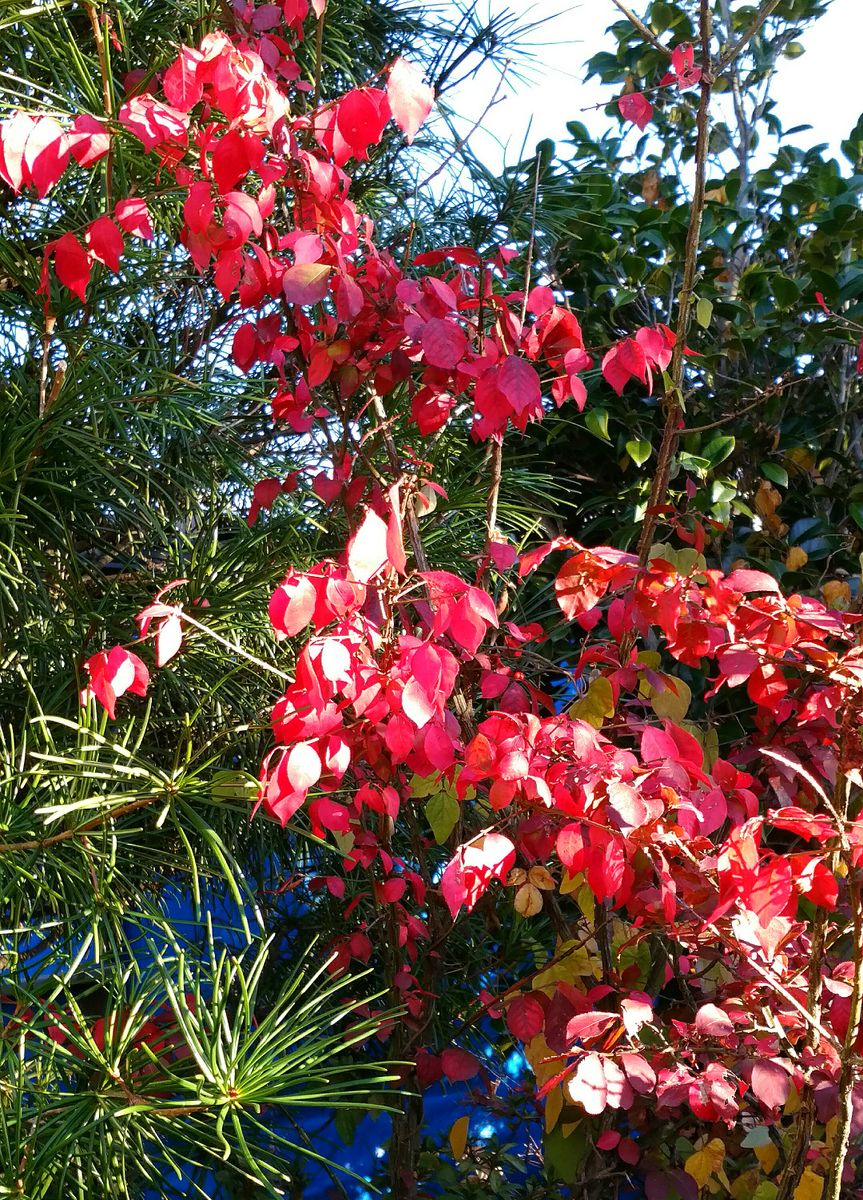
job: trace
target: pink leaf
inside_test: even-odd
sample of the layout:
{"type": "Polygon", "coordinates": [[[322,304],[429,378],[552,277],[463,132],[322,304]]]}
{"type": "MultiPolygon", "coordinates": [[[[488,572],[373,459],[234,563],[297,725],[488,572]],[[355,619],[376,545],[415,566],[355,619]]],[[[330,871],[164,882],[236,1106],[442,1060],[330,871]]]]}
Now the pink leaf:
{"type": "Polygon", "coordinates": [[[603,1060],[599,1055],[590,1053],[583,1056],[579,1061],[575,1073],[567,1082],[567,1090],[572,1101],[581,1105],[589,1115],[600,1115],[607,1108],[608,1090],[603,1060]]]}
{"type": "Polygon", "coordinates": [[[284,274],[282,282],[284,294],[289,303],[304,306],[319,303],[327,295],[328,281],[332,268],[320,263],[301,263],[288,268],[284,274]]]}
{"type": "Polygon", "coordinates": [[[182,624],[178,615],[171,615],[161,622],[155,639],[157,667],[162,667],[179,652],[182,642],[182,624]]]}
{"type": "Polygon", "coordinates": [[[645,129],[653,114],[653,107],[643,94],[639,92],[633,92],[621,96],[618,100],[618,107],[621,115],[624,119],[633,123],[641,130],[645,129]]]}
{"type": "Polygon", "coordinates": [[[393,120],[405,134],[408,144],[412,143],[420,127],[429,115],[434,102],[434,93],[432,88],[423,81],[423,72],[419,67],[399,57],[391,68],[387,85],[387,95],[393,120]]]}
{"type": "Polygon", "coordinates": [[[598,1037],[612,1025],[618,1023],[620,1019],[618,1013],[603,1011],[592,1011],[575,1015],[567,1022],[566,1031],[566,1039],[569,1044],[579,1041],[591,1041],[598,1037]]]}
{"type": "Polygon", "coordinates": [[[757,1059],[753,1066],[751,1083],[753,1091],[760,1102],[768,1108],[775,1110],[784,1107],[789,1095],[790,1083],[787,1071],[773,1059],[757,1059]]]}

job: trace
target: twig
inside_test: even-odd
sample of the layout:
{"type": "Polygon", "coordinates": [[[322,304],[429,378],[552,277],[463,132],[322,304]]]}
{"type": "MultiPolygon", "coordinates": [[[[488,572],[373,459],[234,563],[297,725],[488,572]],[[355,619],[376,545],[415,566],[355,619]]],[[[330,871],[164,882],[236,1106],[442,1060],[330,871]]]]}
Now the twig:
{"type": "MultiPolygon", "coordinates": [[[[92,3],[87,3],[85,7],[93,30],[99,64],[102,86],[103,106],[106,119],[110,120],[112,116],[112,93],[107,51],[103,32],[100,25],[99,16],[95,7],[92,3]]],[[[105,185],[107,206],[110,210],[112,199],[113,157],[113,139],[110,140],[105,162],[105,185]]]]}
{"type": "Polygon", "coordinates": [[[0,843],[0,854],[38,850],[43,850],[76,837],[84,836],[106,821],[118,818],[165,798],[161,792],[111,810],[96,817],[73,829],[67,829],[59,833],[40,839],[32,839],[16,843],[0,843]]]}
{"type": "Polygon", "coordinates": [[[688,434],[705,432],[722,426],[733,421],[758,407],[787,388],[797,383],[802,382],[802,378],[798,377],[776,385],[758,391],[756,398],[750,403],[735,412],[717,420],[697,426],[687,426],[682,432],[688,434]]]}
{"type": "Polygon", "coordinates": [[[319,17],[316,28],[315,41],[315,73],[313,99],[313,106],[316,111],[320,101],[321,78],[322,70],[323,38],[325,15],[325,9],[319,17]]]}
{"type": "Polygon", "coordinates": [[[46,311],[44,332],[42,338],[42,352],[40,364],[40,376],[39,417],[43,418],[48,410],[48,394],[47,383],[50,348],[56,321],[56,317],[46,311]]]}
{"type": "Polygon", "coordinates": [[[707,162],[709,142],[709,110],[712,84],[710,46],[712,30],[712,13],[709,0],[700,0],[700,32],[702,67],[695,153],[696,174],[685,247],[683,282],[679,297],[678,318],[675,331],[676,337],[670,367],[670,387],[665,395],[666,418],[653,481],[638,546],[639,561],[642,567],[647,564],[660,509],[666,500],[672,459],[679,440],[682,411],[682,398],[686,338],[689,330],[705,199],[707,162]]]}
{"type": "MultiPolygon", "coordinates": [[[[796,1125],[794,1142],[787,1154],[786,1162],[780,1180],[776,1200],[791,1200],[802,1178],[816,1117],[815,1095],[811,1079],[807,1077],[801,1097],[801,1113],[796,1125]]],[[[827,908],[818,907],[813,923],[809,960],[810,968],[807,995],[807,1009],[814,1021],[807,1027],[805,1045],[813,1050],[817,1049],[815,1021],[820,1023],[823,985],[822,962],[826,943],[827,921],[827,908]]],[[[842,845],[847,845],[845,826],[849,810],[849,792],[847,778],[839,765],[831,809],[836,815],[842,845]]],[[[838,848],[832,851],[826,865],[831,874],[835,877],[840,863],[840,852],[838,848]]]]}
{"type": "MultiPolygon", "coordinates": [[[[383,401],[378,392],[372,392],[372,405],[379,422],[379,428],[383,435],[394,483],[398,482],[402,474],[400,467],[398,454],[390,427],[389,421],[383,401]]],[[[423,546],[417,518],[411,497],[407,495],[405,506],[405,519],[417,569],[421,571],[428,571],[428,563],[423,546]]]]}
{"type": "Polygon", "coordinates": [[[252,664],[277,677],[286,682],[291,682],[293,677],[247,651],[237,643],[230,640],[217,633],[209,627],[190,616],[185,609],[177,607],[171,610],[172,614],[206,634],[225,648],[237,654],[252,664]]]}
{"type": "Polygon", "coordinates": [[[716,72],[717,76],[723,72],[739,55],[748,43],[760,29],[764,23],[778,5],[779,0],[764,0],[753,21],[745,32],[726,52],[720,59],[717,65],[716,72]]]}
{"type": "Polygon", "coordinates": [[[858,869],[848,865],[852,873],[849,885],[854,928],[853,949],[854,970],[847,1028],[840,1054],[841,1067],[838,1087],[839,1109],[824,1200],[841,1200],[844,1168],[849,1148],[852,1130],[855,1086],[858,1064],[856,1045],[863,1019],[863,904],[858,869]]]}
{"type": "MultiPolygon", "coordinates": [[[[502,477],[503,432],[499,441],[493,441],[490,459],[490,477],[486,508],[486,544],[491,543],[496,527],[500,489],[502,477]]],[[[539,185],[542,160],[541,155],[537,151],[536,164],[532,195],[530,232],[527,250],[523,286],[523,298],[521,312],[522,325],[526,317],[528,292],[529,293],[534,254],[539,185]]]]}
{"type": "Polygon", "coordinates": [[[612,0],[618,9],[653,47],[669,59],[672,57],[672,51],[663,45],[644,22],[639,18],[619,0],[612,0]]]}
{"type": "Polygon", "coordinates": [[[508,59],[504,64],[498,83],[492,96],[485,108],[479,117],[463,137],[457,141],[453,148],[434,171],[418,184],[415,190],[421,190],[428,186],[434,179],[438,177],[455,156],[464,148],[472,136],[483,123],[490,110],[498,101],[498,97],[506,75],[507,70],[510,64],[508,59]]]}

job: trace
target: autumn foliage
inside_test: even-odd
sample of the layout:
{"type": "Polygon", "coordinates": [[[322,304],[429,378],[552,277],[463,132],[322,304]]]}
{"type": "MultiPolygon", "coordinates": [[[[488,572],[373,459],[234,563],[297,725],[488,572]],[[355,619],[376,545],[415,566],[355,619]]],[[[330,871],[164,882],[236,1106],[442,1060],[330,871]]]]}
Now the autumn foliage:
{"type": "MultiPolygon", "coordinates": [[[[647,324],[607,347],[585,346],[578,317],[557,287],[526,281],[511,249],[456,246],[395,258],[351,197],[351,169],[373,154],[391,120],[410,144],[432,111],[435,97],[419,66],[398,57],[365,86],[311,103],[295,60],[307,5],[245,5],[238,29],[210,33],[154,78],[131,78],[114,120],[81,115],[66,129],[51,115],[13,114],[0,126],[0,175],[12,191],[46,197],[65,172],[93,172],[117,139],[136,138],[157,163],[161,185],[182,191],[182,226],[163,236],[167,254],[180,246],[235,311],[228,344],[238,373],[270,372],[272,421],[296,435],[327,427],[332,457],[259,482],[249,503],[249,525],[293,492],[346,517],[350,537],[329,559],[288,564],[268,608],[284,671],[253,816],[328,843],[328,864],[304,880],[312,895],[343,907],[343,934],[328,947],[333,975],[377,962],[389,989],[380,1011],[382,1052],[413,1063],[400,1080],[407,1089],[467,1081],[482,1096],[486,1070],[459,1029],[428,1039],[443,979],[437,947],[491,895],[514,922],[547,915],[552,933],[536,971],[515,960],[499,967],[463,1029],[482,1022],[523,1048],[547,1133],[586,1129],[595,1174],[608,1162],[652,1199],[731,1193],[739,1200],[851,1195],[856,1174],[848,1140],[860,1132],[863,985],[862,824],[856,801],[863,766],[861,617],[801,594],[785,595],[773,575],[740,563],[727,574],[709,563],[713,525],[660,506],[670,533],[643,555],[566,538],[518,546],[489,521],[483,554],[459,575],[437,568],[424,543],[421,517],[446,484],[428,475],[423,449],[446,427],[487,446],[492,463],[505,439],[567,405],[585,409],[584,372],[597,362],[607,389],[668,393],[675,347],[682,370],[699,370],[680,329],[647,324]],[[550,628],[564,622],[571,630],[569,659],[552,663],[543,654],[550,628]],[[553,593],[554,615],[517,620],[520,595],[553,593]],[[386,442],[388,472],[369,469],[364,433],[386,442]],[[740,713],[735,735],[717,738],[711,712],[740,713]],[[394,412],[410,419],[410,441],[397,445],[390,428],[394,412]]],[[[152,667],[169,671],[190,640],[207,637],[207,602],[172,580],[137,617],[137,638],[88,655],[82,704],[99,703],[113,721],[126,696],[146,696],[152,667]]],[[[119,196],[86,229],[71,229],[44,247],[41,290],[47,313],[63,291],[86,303],[93,271],[121,272],[128,239],[153,239],[159,197],[119,196]]],[[[663,88],[692,89],[702,82],[691,45],[674,46],[663,88]]],[[[652,106],[638,91],[619,97],[620,114],[644,129],[652,106]]],[[[415,1164],[395,1152],[394,1194],[413,1195],[415,1164]]]]}

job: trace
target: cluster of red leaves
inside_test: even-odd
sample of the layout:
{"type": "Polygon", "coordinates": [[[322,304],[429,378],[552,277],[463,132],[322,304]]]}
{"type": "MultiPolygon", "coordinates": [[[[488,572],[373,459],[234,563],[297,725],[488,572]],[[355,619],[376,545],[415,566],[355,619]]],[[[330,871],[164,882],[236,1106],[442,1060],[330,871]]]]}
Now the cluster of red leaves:
{"type": "MultiPolygon", "coordinates": [[[[702,69],[695,66],[694,48],[691,43],[685,43],[674,48],[671,53],[671,70],[665,74],[659,82],[659,88],[675,85],[682,91],[694,86],[701,81],[702,69]]],[[[618,98],[618,108],[623,119],[633,123],[642,131],[648,126],[653,114],[653,107],[643,92],[629,91],[618,98]]]]}
{"type": "MultiPolygon", "coordinates": [[[[300,820],[339,848],[340,870],[309,882],[344,905],[345,933],[333,947],[333,971],[376,956],[371,915],[387,905],[400,963],[393,980],[419,1037],[433,1001],[416,972],[429,936],[425,911],[439,901],[457,921],[498,884],[518,880],[528,907],[547,889],[582,890],[627,928],[631,947],[660,931],[681,949],[660,984],[718,943],[727,972],[691,989],[702,1001],[695,1012],[657,1006],[635,959],[589,987],[550,967],[541,985],[482,1001],[551,1067],[540,1093],[561,1085],[588,1114],[627,1109],[632,1125],[686,1107],[699,1121],[732,1123],[744,1102],[772,1120],[806,1068],[825,1120],[836,1106],[837,1045],[849,1015],[849,964],[824,965],[823,1034],[813,1039],[802,1018],[810,943],[799,899],[831,910],[841,903],[841,883],[830,865],[838,828],[819,801],[856,759],[836,760],[837,730],[859,711],[863,653],[854,643],[854,621],[802,596],[783,596],[772,577],[758,571],[685,570],[658,556],[643,570],[631,555],[562,540],[522,556],[518,574],[528,577],[554,550],[571,552],[553,584],[562,615],[579,628],[583,647],[574,672],[594,676],[586,708],[563,713],[520,670],[524,647],[544,636],[541,628],[502,623],[486,581],[513,567],[511,548],[493,544],[474,582],[435,570],[411,571],[402,536],[407,490],[359,476],[348,456],[314,477],[312,489],[327,505],[341,500],[354,531],[340,559],[289,572],[269,602],[276,638],[303,639],[290,682],[272,712],[274,746],[262,766],[260,803],[279,822],[300,820]],[[753,735],[721,754],[707,755],[697,727],[675,717],[682,669],[703,680],[702,700],[739,688],[753,709],[753,735]],[[393,852],[391,832],[429,781],[455,795],[460,815],[446,835],[448,863],[439,877],[427,869],[431,840],[420,836],[410,859],[393,852]],[[774,1015],[773,1029],[758,1023],[765,1003],[774,1015]]],[[[269,363],[281,379],[272,414],[301,431],[329,412],[320,396],[334,395],[348,421],[351,402],[410,381],[411,413],[422,437],[436,432],[466,403],[475,438],[496,438],[543,415],[543,368],[554,404],[586,402],[580,374],[590,363],[577,319],[544,284],[525,294],[505,290],[513,252],[447,247],[417,258],[408,274],[373,239],[373,228],[349,198],[348,162],[365,158],[391,118],[413,140],[434,100],[417,67],[396,59],[382,88],[365,86],[311,112],[293,115],[287,92],[303,88],[287,37],[301,34],[305,0],[235,7],[246,35],[210,34],[146,86],[134,78],[117,118],[186,192],[180,239],[200,272],[211,271],[218,292],[255,313],[234,332],[233,357],[239,370],[269,363]],[[290,207],[294,227],[284,233],[274,219],[279,194],[290,207]]],[[[108,151],[111,133],[87,116],[64,131],[54,119],[18,113],[0,126],[0,175],[16,190],[31,186],[43,197],[71,162],[88,169],[108,151]]],[[[116,271],[126,234],[152,233],[144,202],[129,198],[91,225],[82,244],[71,232],[45,248],[45,291],[50,263],[59,282],[84,299],[93,259],[116,271]]],[[[631,378],[648,388],[669,362],[675,338],[663,325],[638,331],[605,353],[602,375],[619,393],[631,378]]],[[[136,653],[116,647],[88,659],[89,688],[113,718],[118,697],[147,691],[148,671],[136,653]]],[[[180,650],[185,613],[161,594],[138,617],[141,638],[154,637],[159,666],[180,650]]],[[[472,1054],[452,1046],[417,1058],[419,1079],[467,1080],[479,1072],[472,1054]]],[[[690,47],[680,47],[667,80],[687,88],[698,81],[690,47]]],[[[298,478],[259,483],[249,521],[298,478]]],[[[858,860],[863,857],[863,822],[843,830],[858,860]]],[[[635,1162],[639,1149],[618,1136],[619,1156],[635,1162]]]]}

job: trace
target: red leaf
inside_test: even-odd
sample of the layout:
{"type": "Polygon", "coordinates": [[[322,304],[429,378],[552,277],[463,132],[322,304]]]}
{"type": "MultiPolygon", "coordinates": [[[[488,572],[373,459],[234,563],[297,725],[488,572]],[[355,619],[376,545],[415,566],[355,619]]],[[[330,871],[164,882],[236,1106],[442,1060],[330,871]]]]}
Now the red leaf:
{"type": "Polygon", "coordinates": [[[353,576],[358,582],[365,583],[388,561],[387,541],[388,529],[383,520],[372,510],[368,509],[358,531],[349,542],[347,558],[349,568],[353,576]]]}
{"type": "Polygon", "coordinates": [[[300,263],[289,268],[285,271],[282,282],[284,294],[289,303],[304,306],[319,303],[327,295],[329,278],[332,268],[320,263],[300,263]]]}
{"type": "Polygon", "coordinates": [[[618,107],[621,115],[624,119],[633,123],[641,130],[645,129],[653,114],[653,107],[643,94],[639,92],[634,92],[621,96],[618,100],[618,107]]]}
{"type": "Polygon", "coordinates": [[[149,94],[133,96],[120,107],[117,117],[118,122],[136,136],[143,144],[147,152],[167,141],[175,141],[185,145],[187,139],[186,128],[189,119],[186,114],[163,104],[149,94]]]}
{"type": "Polygon", "coordinates": [[[758,918],[761,925],[766,927],[773,918],[784,913],[792,899],[793,894],[791,865],[787,859],[778,857],[760,867],[753,886],[744,897],[745,904],[758,918]]]}
{"type": "Polygon", "coordinates": [[[515,846],[506,836],[492,833],[480,834],[471,842],[459,847],[455,855],[445,869],[440,882],[441,892],[454,920],[463,904],[469,913],[487,889],[493,878],[504,879],[515,862],[515,846]]]}
{"type": "Polygon", "coordinates": [[[86,703],[90,693],[102,704],[111,719],[115,719],[115,701],[127,692],[145,697],[149,681],[149,674],[145,665],[138,656],[117,645],[107,652],[101,652],[93,656],[84,664],[90,678],[89,684],[82,694],[82,702],[86,703]]]}
{"type": "Polygon", "coordinates": [[[513,1036],[524,1042],[528,1042],[543,1030],[545,1018],[545,1009],[538,995],[529,993],[516,997],[508,1006],[506,1012],[506,1024],[513,1036]]]}
{"type": "Polygon", "coordinates": [[[535,368],[518,355],[509,355],[503,362],[497,374],[496,383],[497,389],[504,395],[516,414],[520,415],[526,410],[540,404],[541,392],[539,376],[535,368]]]}
{"type": "Polygon", "coordinates": [[[559,859],[572,876],[582,871],[587,859],[587,849],[582,826],[575,824],[569,824],[558,833],[556,846],[559,859]]]}
{"type": "Polygon", "coordinates": [[[65,233],[53,244],[54,266],[58,280],[83,301],[86,297],[86,289],[90,278],[92,265],[90,256],[73,233],[65,233]]]}
{"type": "Polygon", "coordinates": [[[751,569],[742,568],[732,571],[723,581],[726,586],[734,590],[744,592],[767,592],[780,593],[780,587],[775,578],[765,572],[751,569]]]}
{"type": "MultiPolygon", "coordinates": [[[[282,485],[280,479],[273,477],[269,477],[256,483],[253,489],[252,501],[247,518],[247,523],[249,527],[253,526],[259,514],[262,509],[269,510],[282,491],[282,485]]],[[[236,344],[236,334],[234,340],[236,344]]]]}
{"type": "Polygon", "coordinates": [[[290,749],[287,762],[287,773],[290,784],[297,791],[306,791],[316,783],[321,776],[322,770],[320,758],[318,754],[310,743],[298,743],[290,749]]]}
{"type": "Polygon", "coordinates": [[[393,120],[405,134],[408,144],[412,143],[420,127],[429,115],[434,102],[434,93],[432,88],[423,81],[423,71],[418,67],[399,56],[394,63],[390,71],[387,86],[387,95],[393,120]]]}
{"type": "Polygon", "coordinates": [[[790,1080],[787,1072],[779,1063],[769,1059],[757,1059],[753,1065],[751,1083],[752,1089],[759,1101],[772,1111],[783,1107],[788,1099],[790,1088],[790,1080]]]}
{"type": "Polygon", "coordinates": [[[462,1082],[474,1077],[479,1071],[479,1063],[475,1056],[467,1051],[454,1046],[443,1051],[440,1057],[443,1075],[451,1082],[462,1082]]]}
{"type": "Polygon", "coordinates": [[[566,1031],[566,1039],[569,1046],[578,1041],[591,1041],[595,1039],[608,1029],[612,1025],[620,1022],[618,1013],[605,1011],[593,1011],[575,1015],[567,1022],[566,1031]]]}
{"type": "Polygon", "coordinates": [[[148,240],[153,239],[154,233],[146,203],[142,198],[130,197],[117,203],[115,207],[114,214],[117,223],[123,231],[133,236],[148,240]]]}
{"type": "Polygon", "coordinates": [[[81,114],[75,119],[68,137],[71,154],[80,166],[89,167],[106,155],[110,148],[111,138],[103,122],[88,114],[81,114]]]}
{"type": "Polygon", "coordinates": [[[695,1025],[696,1031],[703,1036],[723,1037],[733,1035],[735,1031],[734,1025],[729,1016],[720,1008],[714,1004],[709,1003],[700,1007],[696,1014],[695,1025]]]}
{"type": "Polygon", "coordinates": [[[430,365],[444,369],[452,369],[462,360],[467,348],[467,338],[461,328],[452,321],[441,318],[432,318],[423,327],[421,339],[425,360],[430,365]]]}
{"type": "Polygon", "coordinates": [[[64,172],[70,156],[70,149],[67,135],[57,121],[50,117],[44,116],[37,120],[32,127],[24,148],[24,161],[27,173],[40,198],[43,198],[64,172]]]}
{"type": "Polygon", "coordinates": [[[314,587],[306,576],[291,572],[276,590],[269,603],[269,617],[279,640],[286,637],[293,637],[307,626],[311,620],[315,609],[317,595],[314,587]]]}
{"type": "Polygon", "coordinates": [[[114,272],[119,271],[120,257],[124,248],[124,241],[120,231],[112,220],[104,214],[91,224],[86,231],[86,237],[87,245],[93,257],[101,262],[114,272]]]}
{"type": "Polygon", "coordinates": [[[162,85],[165,96],[171,106],[182,112],[187,112],[199,102],[203,93],[203,83],[197,77],[197,69],[203,58],[199,51],[183,46],[178,57],[165,72],[162,85]]]}

